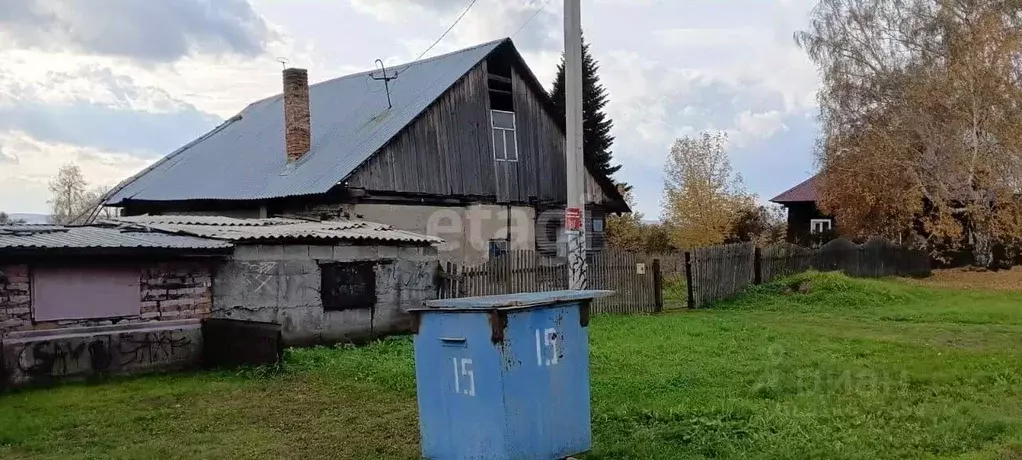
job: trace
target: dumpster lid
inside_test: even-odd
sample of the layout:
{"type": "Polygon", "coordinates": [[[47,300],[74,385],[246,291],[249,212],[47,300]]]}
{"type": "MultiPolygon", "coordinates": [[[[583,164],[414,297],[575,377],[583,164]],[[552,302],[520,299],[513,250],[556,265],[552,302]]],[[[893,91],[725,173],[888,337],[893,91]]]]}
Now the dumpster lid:
{"type": "Polygon", "coordinates": [[[527,307],[592,299],[612,295],[615,291],[605,290],[563,290],[559,291],[534,292],[447,299],[434,300],[425,302],[427,308],[411,309],[411,311],[440,310],[514,309],[527,307]]]}

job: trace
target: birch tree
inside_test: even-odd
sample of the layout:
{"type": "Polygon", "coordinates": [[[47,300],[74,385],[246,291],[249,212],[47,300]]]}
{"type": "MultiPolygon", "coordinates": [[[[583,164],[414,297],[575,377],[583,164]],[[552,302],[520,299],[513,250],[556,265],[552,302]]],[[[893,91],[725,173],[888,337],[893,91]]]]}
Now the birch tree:
{"type": "Polygon", "coordinates": [[[670,229],[671,242],[675,247],[683,249],[723,243],[729,235],[741,212],[754,207],[754,197],[745,190],[741,176],[733,172],[726,149],[727,139],[725,134],[703,133],[697,136],[677,139],[673,145],[667,160],[665,171],[664,221],[670,229]]]}
{"type": "Polygon", "coordinates": [[[60,168],[57,174],[49,183],[49,190],[51,194],[51,219],[53,223],[67,225],[81,223],[88,211],[94,207],[98,198],[96,193],[88,189],[88,185],[82,174],[81,170],[75,163],[68,163],[60,168]]]}
{"type": "Polygon", "coordinates": [[[1022,174],[1022,131],[1018,124],[1022,111],[1020,83],[1022,56],[1022,2],[1003,0],[821,0],[813,12],[809,27],[794,38],[821,70],[823,83],[819,96],[823,134],[818,152],[823,170],[820,186],[822,209],[836,217],[841,231],[854,236],[883,235],[891,237],[913,235],[932,245],[970,245],[977,265],[990,265],[993,244],[1009,240],[1022,232],[1022,205],[1019,196],[1022,174]]]}

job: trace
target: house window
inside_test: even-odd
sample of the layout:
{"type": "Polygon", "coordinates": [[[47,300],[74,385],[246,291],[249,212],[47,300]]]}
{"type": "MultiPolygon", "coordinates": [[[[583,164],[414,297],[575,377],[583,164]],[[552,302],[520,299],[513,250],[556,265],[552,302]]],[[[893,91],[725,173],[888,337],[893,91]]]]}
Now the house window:
{"type": "Polygon", "coordinates": [[[140,270],[129,268],[101,267],[35,267],[32,272],[32,313],[34,321],[48,321],[78,319],[104,319],[139,315],[141,306],[140,270]]]}
{"type": "Polygon", "coordinates": [[[830,231],[832,228],[832,219],[811,219],[811,233],[822,233],[830,231]]]}
{"type": "Polygon", "coordinates": [[[593,220],[592,218],[592,231],[595,232],[603,232],[604,230],[604,223],[603,219],[598,218],[594,218],[593,220]]]}
{"type": "Polygon", "coordinates": [[[508,253],[508,241],[505,239],[501,239],[497,240],[489,240],[489,258],[492,260],[502,256],[508,253]]]}
{"type": "Polygon", "coordinates": [[[342,262],[340,263],[321,264],[321,297],[324,311],[335,311],[355,309],[366,309],[374,307],[376,302],[376,287],[375,262],[342,262]]]}
{"type": "Polygon", "coordinates": [[[518,152],[515,134],[515,120],[514,113],[510,112],[495,110],[491,110],[492,133],[494,148],[494,158],[499,161],[518,161],[518,152]]]}

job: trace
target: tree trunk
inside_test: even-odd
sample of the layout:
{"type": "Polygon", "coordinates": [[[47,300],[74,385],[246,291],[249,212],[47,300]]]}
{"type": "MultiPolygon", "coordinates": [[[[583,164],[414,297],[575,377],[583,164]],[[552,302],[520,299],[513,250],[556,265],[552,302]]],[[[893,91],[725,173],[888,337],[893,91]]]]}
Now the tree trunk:
{"type": "Polygon", "coordinates": [[[993,264],[993,247],[990,236],[984,232],[973,230],[972,237],[973,246],[972,250],[973,254],[973,265],[978,267],[991,268],[993,264]]]}

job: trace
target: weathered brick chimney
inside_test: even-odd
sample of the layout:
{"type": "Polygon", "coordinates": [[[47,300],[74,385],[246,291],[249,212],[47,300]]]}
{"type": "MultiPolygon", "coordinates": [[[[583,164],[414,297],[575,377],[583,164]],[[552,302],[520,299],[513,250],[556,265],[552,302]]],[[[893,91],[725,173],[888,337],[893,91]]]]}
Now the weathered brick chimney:
{"type": "Polygon", "coordinates": [[[309,94],[308,73],[306,69],[288,68],[283,70],[283,98],[286,154],[288,162],[293,162],[298,160],[311,149],[311,123],[309,94]]]}

